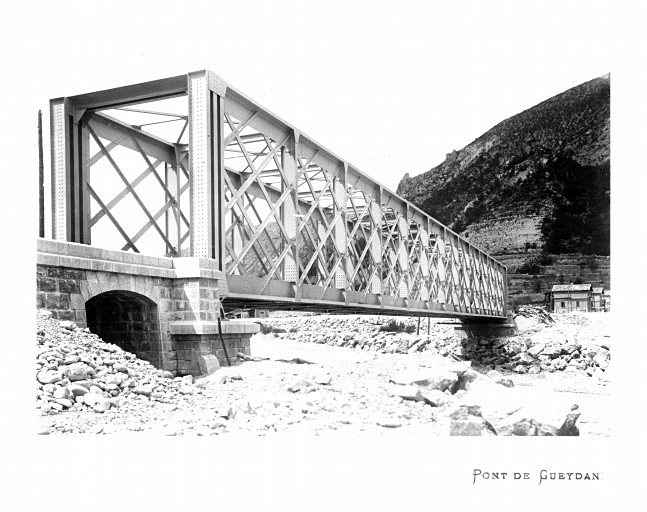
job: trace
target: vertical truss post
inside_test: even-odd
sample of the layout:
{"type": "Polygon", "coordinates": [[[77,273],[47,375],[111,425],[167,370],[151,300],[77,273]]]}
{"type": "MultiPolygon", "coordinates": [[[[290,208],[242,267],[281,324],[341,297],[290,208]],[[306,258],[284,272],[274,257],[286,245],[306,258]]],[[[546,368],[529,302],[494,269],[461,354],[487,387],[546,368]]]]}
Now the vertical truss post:
{"type": "MultiPolygon", "coordinates": [[[[430,301],[430,296],[428,282],[430,274],[429,241],[428,229],[419,224],[418,227],[420,234],[420,265],[421,281],[420,298],[424,301],[430,301]]],[[[424,224],[428,224],[427,220],[424,224]]]]}
{"type": "Polygon", "coordinates": [[[87,189],[87,167],[88,135],[85,123],[81,118],[82,111],[77,110],[67,97],[50,100],[51,136],[52,202],[53,207],[52,226],[52,235],[53,239],[82,243],[89,243],[89,201],[87,189]]]}
{"type": "Polygon", "coordinates": [[[370,292],[376,294],[381,294],[383,285],[381,269],[382,261],[382,190],[381,187],[375,189],[374,195],[371,201],[370,212],[374,232],[370,247],[371,263],[374,270],[370,285],[370,292]]]}
{"type": "Polygon", "coordinates": [[[226,84],[210,71],[200,71],[188,74],[189,120],[189,167],[191,206],[191,255],[215,259],[221,271],[223,266],[224,226],[223,210],[224,203],[223,98],[226,84]]]}
{"type": "MultiPolygon", "coordinates": [[[[170,233],[169,212],[168,208],[164,213],[164,230],[166,238],[170,240],[171,238],[170,233]]],[[[167,162],[164,162],[164,184],[166,189],[170,190],[171,188],[169,180],[169,167],[167,162]]],[[[165,195],[163,199],[166,199],[165,195]]],[[[179,245],[178,248],[179,251],[179,245]]]]}
{"type": "Polygon", "coordinates": [[[346,219],[347,197],[346,185],[347,169],[347,163],[343,162],[343,168],[339,170],[333,184],[335,198],[338,206],[342,211],[341,215],[336,222],[333,230],[336,250],[342,255],[341,264],[335,271],[334,287],[338,289],[346,289],[347,283],[347,277],[350,273],[347,267],[348,263],[347,246],[347,228],[346,219]]]}
{"type": "Polygon", "coordinates": [[[286,243],[293,245],[293,249],[286,254],[283,264],[283,279],[288,282],[297,283],[297,249],[296,245],[297,229],[297,210],[298,192],[296,184],[297,168],[297,153],[296,148],[298,135],[295,132],[281,149],[281,161],[285,182],[282,182],[282,188],[281,193],[285,191],[287,187],[293,187],[293,191],[281,206],[281,217],[283,221],[286,232],[289,238],[286,243]]]}
{"type": "Polygon", "coordinates": [[[409,240],[410,231],[409,229],[411,216],[409,206],[405,204],[405,208],[403,214],[397,218],[399,238],[398,257],[400,267],[402,273],[399,286],[397,291],[399,297],[408,298],[409,294],[409,286],[410,282],[409,275],[409,253],[407,245],[407,241],[409,240]]]}
{"type": "Polygon", "coordinates": [[[497,262],[490,258],[491,260],[491,265],[496,265],[502,277],[503,282],[502,291],[503,291],[502,308],[501,315],[506,316],[508,312],[508,288],[507,271],[505,267],[497,262]]]}

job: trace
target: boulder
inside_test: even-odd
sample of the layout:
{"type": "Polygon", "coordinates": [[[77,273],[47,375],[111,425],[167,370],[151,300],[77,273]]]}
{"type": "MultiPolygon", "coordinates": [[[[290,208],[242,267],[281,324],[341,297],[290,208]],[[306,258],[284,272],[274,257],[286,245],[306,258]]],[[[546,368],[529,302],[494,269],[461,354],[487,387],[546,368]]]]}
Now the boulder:
{"type": "Polygon", "coordinates": [[[473,389],[476,385],[482,384],[486,385],[492,383],[491,379],[480,373],[470,368],[462,375],[456,386],[456,390],[462,390],[469,391],[473,389]]]}
{"type": "Polygon", "coordinates": [[[88,393],[82,396],[83,402],[97,412],[105,412],[110,409],[111,405],[110,399],[100,394],[96,393],[88,393]]]}
{"type": "Polygon", "coordinates": [[[45,370],[37,373],[37,379],[39,383],[44,384],[52,384],[62,380],[63,376],[61,372],[54,370],[45,370]]]}
{"type": "Polygon", "coordinates": [[[74,322],[65,320],[67,321],[60,321],[59,324],[63,329],[70,330],[74,330],[77,326],[74,322]]]}
{"type": "Polygon", "coordinates": [[[490,423],[482,417],[480,407],[476,406],[470,406],[462,405],[449,415],[450,421],[450,436],[488,436],[497,435],[496,431],[490,423]]]}
{"type": "Polygon", "coordinates": [[[441,407],[451,402],[452,398],[451,396],[445,393],[435,389],[427,390],[429,389],[420,389],[420,392],[425,402],[429,405],[436,407],[441,407]]]}
{"type": "Polygon", "coordinates": [[[71,394],[70,390],[66,387],[58,387],[53,393],[53,397],[56,399],[65,399],[69,398],[71,394]]]}
{"type": "Polygon", "coordinates": [[[560,345],[554,344],[550,344],[545,346],[543,352],[542,350],[542,355],[545,355],[553,359],[559,356],[560,355],[562,350],[560,345]]]}
{"type": "Polygon", "coordinates": [[[152,394],[153,390],[153,386],[151,385],[139,385],[134,388],[133,391],[136,394],[145,396],[149,396],[152,394]]]}
{"type": "Polygon", "coordinates": [[[528,365],[534,362],[534,360],[533,356],[526,352],[523,352],[518,355],[518,363],[528,365]]]}
{"type": "Polygon", "coordinates": [[[574,405],[571,412],[567,416],[567,417],[561,427],[557,430],[556,435],[559,436],[579,436],[579,430],[575,425],[581,413],[578,410],[578,406],[574,405]]]}
{"type": "Polygon", "coordinates": [[[53,384],[46,384],[42,386],[43,393],[44,392],[48,394],[53,394],[56,390],[58,387],[57,385],[53,384]]]}
{"type": "Polygon", "coordinates": [[[293,393],[301,392],[306,393],[312,391],[316,388],[315,384],[307,379],[299,378],[294,381],[293,383],[288,386],[287,390],[293,393]]]}
{"type": "MultiPolygon", "coordinates": [[[[424,369],[413,372],[401,372],[390,378],[393,383],[401,385],[410,385],[415,384],[428,389],[436,389],[442,391],[453,388],[458,381],[458,372],[443,368],[436,369],[424,369]]],[[[461,375],[465,374],[465,370],[460,369],[461,375]]]]}
{"type": "Polygon", "coordinates": [[[55,400],[55,402],[59,404],[65,408],[66,409],[70,409],[68,408],[72,407],[73,403],[71,400],[64,398],[60,398],[55,400]]]}
{"type": "Polygon", "coordinates": [[[577,351],[579,356],[579,353],[580,349],[581,351],[582,346],[581,344],[574,342],[570,342],[563,346],[562,347],[562,353],[565,354],[569,354],[573,355],[577,351]]]}
{"type": "Polygon", "coordinates": [[[543,351],[545,347],[546,346],[542,343],[538,343],[530,347],[527,352],[532,356],[534,357],[538,357],[543,351]]]}
{"type": "Polygon", "coordinates": [[[106,412],[110,409],[112,404],[111,404],[110,400],[107,399],[96,403],[95,404],[92,408],[94,412],[102,413],[106,412]]]}
{"type": "Polygon", "coordinates": [[[81,362],[78,362],[71,365],[67,366],[65,373],[65,377],[72,381],[80,381],[90,379],[96,375],[96,371],[92,367],[85,363],[81,362]]]}
{"type": "Polygon", "coordinates": [[[408,385],[396,384],[391,386],[390,390],[393,395],[398,396],[406,400],[420,401],[424,401],[423,394],[422,396],[421,390],[418,385],[412,384],[408,385]]]}
{"type": "Polygon", "coordinates": [[[552,426],[541,423],[534,419],[525,418],[516,422],[512,426],[512,430],[508,435],[521,436],[552,436],[556,435],[556,429],[552,426]]]}

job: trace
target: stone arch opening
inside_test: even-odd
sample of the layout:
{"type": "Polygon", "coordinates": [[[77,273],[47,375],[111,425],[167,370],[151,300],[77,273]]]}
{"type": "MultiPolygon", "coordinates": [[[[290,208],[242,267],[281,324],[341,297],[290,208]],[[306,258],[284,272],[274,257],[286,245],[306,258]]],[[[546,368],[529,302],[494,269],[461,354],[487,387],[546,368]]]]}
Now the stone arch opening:
{"type": "Polygon", "coordinates": [[[88,328],[107,342],[116,344],[123,349],[136,355],[140,358],[149,361],[160,369],[160,330],[157,304],[149,298],[134,292],[118,290],[105,292],[95,296],[88,300],[85,305],[88,328]]]}

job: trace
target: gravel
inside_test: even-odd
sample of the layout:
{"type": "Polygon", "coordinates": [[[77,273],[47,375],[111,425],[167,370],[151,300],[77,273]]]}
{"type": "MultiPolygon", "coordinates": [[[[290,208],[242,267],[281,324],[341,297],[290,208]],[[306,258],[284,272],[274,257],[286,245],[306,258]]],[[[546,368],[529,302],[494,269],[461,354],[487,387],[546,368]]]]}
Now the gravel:
{"type": "MultiPolygon", "coordinates": [[[[555,389],[566,382],[573,388],[592,390],[599,401],[606,398],[605,380],[577,369],[566,372],[518,375],[504,367],[489,376],[490,366],[459,360],[465,352],[464,342],[455,336],[451,326],[432,323],[431,335],[408,333],[390,333],[378,330],[389,321],[379,317],[333,317],[324,315],[263,320],[265,333],[252,337],[253,357],[203,378],[176,377],[74,325],[60,323],[41,310],[37,319],[37,406],[40,412],[39,434],[113,434],[139,432],[143,434],[208,436],[239,432],[263,436],[286,432],[322,435],[336,431],[379,434],[474,435],[513,434],[515,421],[532,421],[532,432],[557,431],[572,406],[573,394],[555,389]],[[536,402],[536,392],[546,393],[538,402],[551,405],[545,411],[533,410],[526,405],[536,402]],[[479,416],[455,412],[476,405],[481,406],[479,416]],[[414,345],[427,348],[409,351],[414,345]]],[[[583,435],[608,435],[603,417],[597,414],[598,401],[582,414],[583,435]]],[[[576,324],[577,333],[590,326],[576,324]]]]}

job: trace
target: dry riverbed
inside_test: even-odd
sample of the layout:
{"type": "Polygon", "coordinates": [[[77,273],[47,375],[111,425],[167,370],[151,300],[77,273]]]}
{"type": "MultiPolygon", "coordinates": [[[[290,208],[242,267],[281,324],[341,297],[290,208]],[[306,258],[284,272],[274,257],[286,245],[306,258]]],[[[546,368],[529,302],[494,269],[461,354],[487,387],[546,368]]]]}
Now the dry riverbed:
{"type": "Polygon", "coordinates": [[[234,433],[267,436],[298,432],[321,436],[335,431],[391,435],[571,435],[610,436],[608,372],[610,347],[603,314],[572,316],[545,323],[538,315],[523,317],[519,334],[505,342],[505,352],[494,350],[502,341],[482,345],[497,357],[487,364],[479,357],[463,360],[474,347],[455,335],[451,326],[433,323],[429,333],[386,333],[378,329],[387,320],[376,317],[329,317],[325,315],[264,320],[264,332],[252,338],[251,352],[255,360],[240,361],[205,378],[174,377],[71,324],[60,323],[39,312],[37,395],[40,434],[77,433],[147,435],[229,435],[234,433]],[[555,353],[550,340],[556,337],[568,349],[555,353]],[[528,358],[527,368],[538,368],[537,372],[513,371],[528,358]],[[531,350],[541,342],[546,349],[547,356],[540,360],[542,350],[531,350]],[[559,369],[555,361],[566,361],[559,369]]]}

